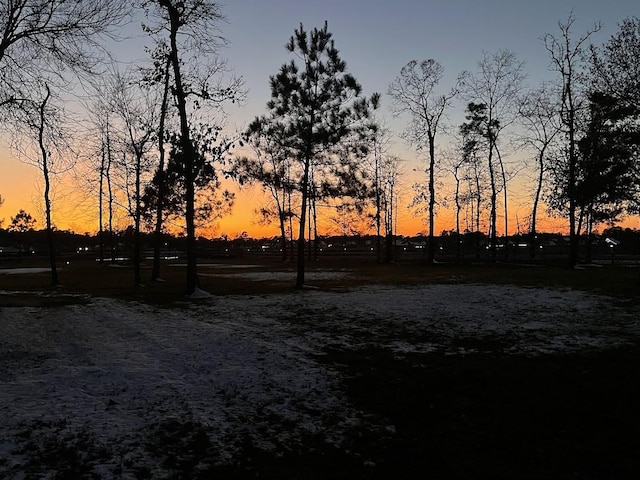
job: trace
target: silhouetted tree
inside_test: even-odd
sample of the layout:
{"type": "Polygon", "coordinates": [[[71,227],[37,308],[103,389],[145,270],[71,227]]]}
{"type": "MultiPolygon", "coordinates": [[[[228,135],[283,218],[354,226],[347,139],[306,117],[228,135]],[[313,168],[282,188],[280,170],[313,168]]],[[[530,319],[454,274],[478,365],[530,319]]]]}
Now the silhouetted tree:
{"type": "MultiPolygon", "coordinates": [[[[490,253],[492,258],[495,258],[497,243],[497,230],[496,226],[497,212],[497,189],[494,156],[497,133],[500,128],[499,120],[495,119],[491,120],[488,114],[488,108],[486,104],[480,104],[470,103],[467,107],[466,123],[461,126],[461,134],[465,142],[464,149],[465,155],[469,158],[477,158],[477,152],[487,152],[487,162],[489,174],[491,191],[490,204],[490,217],[489,221],[490,227],[489,235],[490,241],[490,253]]],[[[480,214],[479,204],[475,214],[480,214]]],[[[477,194],[480,195],[479,188],[477,194]]]]}
{"type": "Polygon", "coordinates": [[[559,22],[560,37],[549,34],[544,36],[544,44],[551,58],[553,69],[560,75],[561,89],[560,116],[565,136],[566,154],[563,160],[564,165],[560,165],[554,170],[560,174],[555,176],[556,191],[561,198],[566,198],[566,207],[562,209],[567,211],[569,219],[570,248],[568,262],[570,267],[574,267],[578,259],[578,243],[577,216],[578,206],[577,189],[579,152],[577,145],[579,130],[579,116],[584,110],[586,103],[585,92],[580,88],[584,81],[583,73],[585,69],[584,48],[586,43],[593,34],[600,30],[600,25],[598,24],[573,41],[571,29],[575,21],[574,15],[570,14],[566,22],[559,22]]]}
{"type": "MultiPolygon", "coordinates": [[[[227,190],[220,191],[221,185],[216,166],[231,147],[231,143],[217,141],[220,130],[209,126],[191,127],[192,143],[196,155],[193,167],[195,173],[194,194],[194,227],[196,228],[212,222],[229,213],[234,201],[235,195],[227,190]]],[[[181,229],[185,228],[184,220],[186,213],[184,174],[184,164],[182,142],[178,134],[172,134],[167,138],[170,148],[166,168],[160,175],[157,171],[151,182],[146,185],[142,202],[144,206],[143,214],[147,223],[152,223],[157,209],[158,191],[164,187],[163,206],[163,223],[169,223],[181,229]]]]}
{"type": "Polygon", "coordinates": [[[160,270],[160,262],[162,242],[163,224],[165,200],[167,194],[166,189],[166,183],[164,179],[164,175],[166,159],[165,146],[166,127],[168,115],[169,106],[171,59],[166,45],[161,43],[152,55],[155,60],[151,85],[160,83],[162,86],[162,98],[160,106],[159,118],[156,135],[158,144],[158,162],[156,172],[156,179],[158,187],[157,192],[155,216],[154,241],[154,250],[153,263],[151,277],[152,281],[158,281],[161,279],[160,270]]]}
{"type": "Polygon", "coordinates": [[[168,55],[172,69],[171,89],[177,110],[179,122],[179,139],[181,143],[181,157],[184,167],[180,170],[183,175],[186,234],[187,269],[186,274],[186,294],[194,293],[198,285],[197,268],[195,206],[198,154],[193,143],[191,119],[188,109],[189,101],[196,109],[203,104],[215,107],[239,97],[241,83],[233,78],[227,85],[223,85],[220,76],[225,69],[225,63],[219,55],[219,49],[226,41],[218,34],[220,22],[224,19],[222,14],[220,4],[211,0],[148,0],[143,3],[148,7],[154,6],[158,19],[158,25],[145,28],[149,33],[156,36],[164,32],[168,32],[168,55]]]}
{"type": "Polygon", "coordinates": [[[287,48],[297,59],[283,65],[278,73],[270,78],[271,99],[267,104],[271,117],[281,123],[287,147],[301,164],[302,176],[299,188],[302,198],[299,221],[296,288],[301,288],[304,284],[305,265],[304,260],[305,232],[310,196],[314,194],[312,190],[311,173],[314,163],[322,159],[326,161],[336,154],[343,153],[345,143],[368,114],[367,100],[360,97],[361,87],[351,74],[346,73],[346,63],[341,59],[325,21],[324,28],[315,28],[310,32],[305,31],[301,24],[287,44],[287,48]]]}
{"type": "Polygon", "coordinates": [[[21,209],[15,216],[11,218],[11,222],[7,229],[8,231],[17,233],[18,237],[18,252],[19,258],[21,257],[24,239],[24,234],[34,228],[36,221],[30,214],[25,211],[21,209]]]}
{"type": "Polygon", "coordinates": [[[383,155],[380,160],[379,176],[381,196],[380,201],[383,214],[386,252],[385,257],[385,262],[391,262],[393,259],[393,247],[395,231],[396,231],[399,189],[401,178],[403,174],[402,167],[402,160],[398,157],[391,155],[383,155]]]}
{"type": "Polygon", "coordinates": [[[435,90],[442,78],[444,69],[440,63],[433,59],[419,61],[413,60],[403,67],[400,74],[389,87],[389,94],[394,100],[393,108],[396,113],[408,113],[411,118],[411,124],[405,132],[405,138],[420,149],[427,149],[429,157],[429,165],[428,169],[429,177],[428,185],[429,195],[428,203],[429,223],[428,262],[433,264],[435,252],[434,229],[435,207],[436,202],[435,183],[436,153],[435,154],[436,137],[439,131],[441,121],[446,110],[451,104],[452,99],[458,94],[458,84],[447,94],[437,94],[435,90]]]}
{"type": "Polygon", "coordinates": [[[129,184],[124,185],[127,191],[128,212],[134,222],[133,229],[133,245],[134,286],[140,286],[142,282],[141,275],[141,243],[140,228],[141,230],[143,176],[149,169],[148,154],[153,145],[157,133],[158,99],[153,95],[153,91],[136,88],[133,74],[116,72],[113,78],[109,100],[112,109],[120,121],[125,150],[132,154],[132,164],[126,163],[122,167],[133,172],[133,192],[129,192],[129,184]]]}
{"type": "Polygon", "coordinates": [[[472,75],[466,74],[464,78],[464,95],[471,105],[479,106],[483,105],[482,112],[475,108],[468,108],[469,112],[473,117],[479,115],[487,118],[482,120],[478,116],[474,121],[477,127],[482,127],[484,131],[483,135],[487,143],[487,161],[490,171],[491,190],[490,249],[492,257],[495,256],[497,241],[497,198],[498,188],[496,180],[495,164],[501,171],[504,207],[505,236],[508,236],[508,198],[507,185],[508,177],[499,147],[499,141],[502,131],[514,122],[517,116],[517,108],[519,96],[525,76],[523,62],[519,61],[515,53],[507,50],[501,50],[493,54],[485,53],[478,65],[478,71],[472,75]]]}
{"type": "Polygon", "coordinates": [[[550,154],[555,141],[561,132],[559,113],[552,89],[548,85],[529,92],[522,98],[520,108],[520,119],[525,129],[519,138],[523,145],[534,150],[537,168],[536,183],[529,228],[529,245],[531,258],[535,258],[538,250],[537,239],[537,223],[538,211],[543,189],[544,181],[550,154]]]}
{"type": "MultiPolygon", "coordinates": [[[[75,155],[67,141],[69,136],[64,119],[66,116],[60,107],[54,104],[54,98],[49,85],[45,83],[40,89],[41,100],[37,101],[22,102],[18,107],[19,115],[14,116],[24,125],[23,130],[14,134],[13,146],[18,154],[20,160],[38,168],[42,174],[43,186],[43,198],[45,218],[45,225],[49,254],[49,259],[51,270],[51,284],[56,287],[59,283],[56,261],[53,232],[51,195],[52,187],[52,176],[67,171],[75,165],[75,155]]],[[[36,93],[32,90],[31,94],[34,98],[36,93]]]]}
{"type": "Polygon", "coordinates": [[[586,130],[578,142],[579,154],[577,168],[576,197],[580,211],[578,233],[583,220],[587,223],[587,232],[589,236],[594,225],[600,222],[613,223],[624,211],[629,201],[633,201],[632,193],[637,186],[637,171],[638,153],[640,146],[640,132],[635,128],[630,129],[625,121],[631,113],[632,107],[627,104],[619,103],[615,98],[599,93],[591,93],[589,100],[589,117],[586,130]]]}
{"type": "Polygon", "coordinates": [[[287,234],[287,224],[294,214],[291,210],[291,197],[295,188],[295,183],[292,170],[294,166],[290,151],[287,147],[281,122],[271,121],[266,116],[256,120],[250,125],[246,134],[246,139],[254,154],[253,158],[245,156],[236,159],[231,173],[241,185],[248,183],[259,183],[270,195],[271,205],[275,206],[275,210],[267,205],[261,206],[258,211],[263,219],[277,218],[282,246],[282,260],[286,262],[288,241],[287,234]]]}
{"type": "MultiPolygon", "coordinates": [[[[638,130],[637,126],[640,119],[640,19],[636,17],[631,17],[626,19],[620,24],[618,32],[609,39],[600,49],[592,48],[590,79],[590,89],[605,99],[611,99],[608,115],[612,130],[619,132],[617,141],[627,143],[626,148],[631,150],[631,154],[638,156],[637,150],[633,150],[633,146],[638,144],[637,134],[638,130]]],[[[628,187],[627,210],[632,213],[640,213],[640,163],[637,159],[630,172],[633,176],[633,181],[628,187]]]]}
{"type": "Polygon", "coordinates": [[[61,71],[71,69],[78,73],[94,72],[104,52],[100,43],[103,36],[107,34],[128,15],[132,7],[131,2],[124,0],[93,0],[79,1],[57,0],[5,0],[0,5],[0,96],[0,108],[14,106],[26,101],[36,101],[39,84],[46,78],[50,83],[52,78],[61,79],[61,71]]]}

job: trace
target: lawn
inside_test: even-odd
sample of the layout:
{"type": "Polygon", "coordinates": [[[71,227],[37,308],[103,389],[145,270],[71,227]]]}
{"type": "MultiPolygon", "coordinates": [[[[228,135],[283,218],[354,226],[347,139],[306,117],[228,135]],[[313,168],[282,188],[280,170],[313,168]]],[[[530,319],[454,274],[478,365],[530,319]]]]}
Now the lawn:
{"type": "Polygon", "coordinates": [[[639,470],[640,384],[638,268],[594,267],[571,271],[552,267],[381,265],[341,260],[315,263],[308,276],[309,290],[293,291],[293,266],[255,259],[211,261],[199,268],[201,287],[213,296],[189,300],[181,294],[184,266],[163,266],[164,282],[133,287],[131,269],[70,260],[61,272],[62,288],[49,289],[46,273],[16,269],[40,265],[1,266],[0,275],[0,478],[174,479],[245,478],[356,479],[421,478],[563,479],[636,478],[639,470]]]}

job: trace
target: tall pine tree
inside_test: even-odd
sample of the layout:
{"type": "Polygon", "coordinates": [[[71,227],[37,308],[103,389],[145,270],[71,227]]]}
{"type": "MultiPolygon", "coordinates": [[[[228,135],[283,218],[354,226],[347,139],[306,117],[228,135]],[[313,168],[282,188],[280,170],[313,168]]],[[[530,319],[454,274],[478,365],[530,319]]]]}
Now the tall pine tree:
{"type": "Polygon", "coordinates": [[[299,230],[297,246],[297,267],[296,288],[303,288],[305,273],[305,235],[306,217],[310,195],[310,176],[315,162],[338,161],[339,154],[358,129],[362,128],[369,111],[367,99],[360,96],[362,88],[353,76],[346,72],[346,64],[340,56],[326,22],[322,28],[315,28],[310,32],[305,31],[301,23],[285,47],[296,57],[281,67],[278,73],[270,78],[271,98],[267,105],[269,121],[280,123],[285,144],[300,164],[302,172],[299,187],[301,194],[301,206],[299,216],[299,230]]]}

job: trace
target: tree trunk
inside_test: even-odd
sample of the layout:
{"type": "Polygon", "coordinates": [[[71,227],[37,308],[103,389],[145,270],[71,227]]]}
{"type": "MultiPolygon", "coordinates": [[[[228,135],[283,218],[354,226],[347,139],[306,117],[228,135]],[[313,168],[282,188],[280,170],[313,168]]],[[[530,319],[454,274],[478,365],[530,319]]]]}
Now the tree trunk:
{"type": "Polygon", "coordinates": [[[170,21],[170,56],[173,67],[175,86],[174,94],[176,98],[180,122],[181,142],[184,158],[184,166],[186,241],[187,266],[186,271],[186,295],[194,294],[198,286],[196,241],[195,234],[195,180],[194,176],[195,152],[191,141],[186,104],[186,94],[182,82],[180,63],[178,53],[177,34],[181,24],[179,14],[170,0],[159,0],[160,5],[166,8],[170,21]]]}
{"type": "Polygon", "coordinates": [[[50,89],[46,84],[46,95],[40,106],[40,120],[38,132],[38,139],[41,152],[42,168],[44,183],[44,195],[46,222],[46,232],[49,254],[49,260],[51,272],[51,285],[55,287],[59,285],[59,281],[56,263],[56,259],[53,232],[51,216],[51,204],[49,196],[50,192],[50,180],[48,160],[48,154],[45,143],[44,134],[45,127],[46,105],[50,97],[50,89]]]}
{"type": "Polygon", "coordinates": [[[435,139],[434,135],[430,133],[428,137],[429,147],[429,186],[428,184],[429,192],[429,231],[428,254],[427,263],[431,265],[434,263],[435,255],[435,241],[434,228],[435,206],[435,139]]]}
{"type": "Polygon", "coordinates": [[[110,173],[112,161],[112,154],[110,146],[110,140],[109,123],[107,119],[106,143],[107,147],[107,156],[106,175],[108,194],[108,229],[111,263],[114,264],[116,260],[115,257],[115,252],[113,228],[113,204],[114,202],[112,185],[110,173]]]}
{"type": "Polygon", "coordinates": [[[304,242],[305,228],[309,183],[309,172],[311,159],[309,153],[305,159],[302,187],[301,189],[302,201],[297,250],[297,273],[295,287],[297,289],[303,288],[305,279],[305,246],[304,242]]]}
{"type": "Polygon", "coordinates": [[[376,211],[375,221],[376,223],[376,259],[379,264],[382,260],[381,243],[381,198],[380,173],[380,162],[378,149],[377,145],[374,145],[374,171],[376,211]]]}
{"type": "Polygon", "coordinates": [[[141,239],[140,230],[141,208],[141,163],[142,151],[136,151],[135,182],[135,199],[134,222],[134,252],[133,256],[134,272],[134,286],[138,287],[142,284],[141,277],[141,239]]]}
{"type": "Polygon", "coordinates": [[[101,161],[99,173],[99,228],[98,232],[99,250],[99,263],[102,265],[104,262],[104,239],[103,216],[103,191],[104,177],[106,158],[104,139],[103,141],[101,151],[101,161]]]}
{"type": "Polygon", "coordinates": [[[537,237],[537,212],[541,194],[543,184],[544,170],[543,164],[544,160],[545,149],[544,148],[540,151],[538,159],[539,163],[538,181],[536,189],[531,217],[530,238],[529,246],[531,259],[535,259],[538,250],[537,237]]]}
{"type": "Polygon", "coordinates": [[[169,72],[171,65],[171,58],[168,56],[165,68],[165,79],[158,130],[158,141],[159,161],[157,173],[158,189],[156,212],[156,219],[154,233],[154,257],[151,277],[152,281],[159,281],[161,277],[160,274],[160,254],[162,246],[162,228],[163,222],[164,200],[166,193],[166,187],[164,175],[165,162],[164,139],[165,123],[168,104],[169,84],[170,77],[169,72]]]}
{"type": "Polygon", "coordinates": [[[496,151],[498,158],[500,168],[503,185],[504,213],[504,223],[505,227],[504,240],[504,247],[505,259],[509,258],[508,226],[508,202],[507,181],[504,164],[499,150],[496,145],[496,151]]]}
{"type": "Polygon", "coordinates": [[[456,260],[459,264],[461,261],[461,245],[460,222],[460,215],[462,207],[460,201],[460,180],[457,171],[457,166],[456,168],[456,172],[454,176],[456,184],[455,193],[456,219],[456,260]]]}
{"type": "Polygon", "coordinates": [[[488,163],[490,175],[491,193],[490,216],[490,257],[492,261],[495,261],[497,249],[497,233],[496,229],[497,225],[497,191],[493,160],[493,155],[494,149],[493,140],[490,139],[489,154],[488,163]]]}
{"type": "Polygon", "coordinates": [[[577,174],[576,169],[577,158],[575,140],[575,112],[571,82],[571,73],[565,82],[568,122],[567,122],[569,138],[569,160],[568,185],[567,192],[569,199],[569,227],[570,243],[568,263],[569,268],[573,268],[577,264],[578,258],[578,234],[576,231],[576,214],[577,204],[575,196],[575,186],[577,174]]]}
{"type": "Polygon", "coordinates": [[[279,211],[279,225],[280,229],[281,247],[281,261],[284,263],[287,259],[287,240],[285,224],[285,217],[284,210],[279,211]]]}
{"type": "Polygon", "coordinates": [[[290,189],[287,194],[288,207],[289,219],[289,238],[290,258],[292,261],[295,257],[294,253],[294,245],[293,238],[294,232],[293,221],[292,200],[291,202],[292,193],[290,189]]]}

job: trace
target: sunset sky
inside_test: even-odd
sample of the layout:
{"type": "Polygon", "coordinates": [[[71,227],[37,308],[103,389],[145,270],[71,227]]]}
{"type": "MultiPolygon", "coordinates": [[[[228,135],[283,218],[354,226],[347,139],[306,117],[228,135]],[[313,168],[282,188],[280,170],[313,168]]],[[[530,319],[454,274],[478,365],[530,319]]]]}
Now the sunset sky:
{"type": "MultiPolygon", "coordinates": [[[[576,19],[574,31],[577,36],[600,21],[603,28],[592,40],[599,45],[617,31],[618,23],[626,17],[640,14],[637,0],[611,0],[607,2],[591,0],[404,0],[327,0],[323,1],[289,0],[229,0],[222,10],[229,20],[222,28],[222,34],[231,42],[225,53],[234,72],[244,78],[248,94],[245,105],[229,110],[228,129],[241,129],[257,115],[264,113],[269,94],[268,78],[291,58],[284,46],[294,29],[302,22],[307,30],[320,25],[326,20],[350,72],[359,80],[366,95],[376,92],[386,94],[388,86],[408,60],[434,58],[445,67],[445,76],[441,84],[443,92],[451,87],[456,76],[463,70],[474,71],[483,53],[506,49],[513,51],[527,64],[528,84],[535,85],[554,76],[548,69],[549,58],[540,38],[546,33],[558,34],[557,21],[565,21],[572,10],[576,19]]],[[[37,169],[19,162],[8,148],[8,141],[3,136],[0,140],[0,194],[6,201],[0,208],[0,217],[6,226],[19,209],[25,209],[38,218],[38,226],[43,227],[37,169]]],[[[259,228],[252,212],[261,197],[259,188],[246,189],[238,196],[233,216],[220,222],[216,232],[233,236],[245,230],[255,236],[276,234],[276,228],[259,228]]],[[[425,229],[423,222],[412,216],[406,205],[410,196],[410,184],[424,179],[424,163],[402,140],[397,139],[392,150],[407,161],[406,198],[400,208],[399,233],[412,234],[425,229]]],[[[54,221],[58,228],[95,232],[98,222],[87,223],[87,213],[79,213],[68,189],[60,188],[54,203],[54,221]]],[[[127,62],[145,58],[142,40],[138,39],[117,47],[116,56],[127,62]]],[[[386,108],[390,102],[383,94],[383,115],[390,127],[398,133],[405,127],[404,119],[394,119],[386,108]]],[[[450,120],[455,126],[463,120],[463,106],[460,101],[451,111],[450,120]]],[[[444,214],[437,220],[436,233],[451,226],[451,214],[444,214]]],[[[547,222],[548,229],[561,229],[564,222],[556,220],[547,222]]],[[[139,21],[128,27],[135,31],[139,21]]],[[[528,199],[522,198],[520,204],[528,205],[528,199]]],[[[513,205],[519,202],[516,194],[513,205]]]]}

